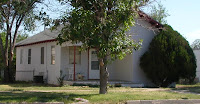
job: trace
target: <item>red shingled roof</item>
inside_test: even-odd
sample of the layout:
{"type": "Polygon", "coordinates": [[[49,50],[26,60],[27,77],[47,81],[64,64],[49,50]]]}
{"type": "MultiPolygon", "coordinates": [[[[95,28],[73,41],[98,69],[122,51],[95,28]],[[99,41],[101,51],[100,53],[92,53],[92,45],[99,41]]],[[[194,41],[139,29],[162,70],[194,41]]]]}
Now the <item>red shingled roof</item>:
{"type": "Polygon", "coordinates": [[[153,26],[156,26],[154,27],[161,29],[159,28],[163,28],[163,25],[152,18],[142,11],[139,11],[138,13],[140,17],[144,19],[148,22],[153,26]]]}

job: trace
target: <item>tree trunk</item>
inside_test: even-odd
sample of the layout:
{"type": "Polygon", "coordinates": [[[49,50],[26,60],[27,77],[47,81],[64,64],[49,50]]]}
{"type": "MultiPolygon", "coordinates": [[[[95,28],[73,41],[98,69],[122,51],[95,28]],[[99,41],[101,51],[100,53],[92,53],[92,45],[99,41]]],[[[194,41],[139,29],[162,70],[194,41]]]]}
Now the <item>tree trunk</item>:
{"type": "Polygon", "coordinates": [[[9,59],[9,67],[8,65],[9,70],[8,75],[9,73],[9,82],[14,82],[14,75],[12,67],[13,55],[13,51],[14,47],[13,49],[14,46],[12,46],[12,38],[10,33],[10,46],[9,59]]]}
{"type": "Polygon", "coordinates": [[[8,56],[8,43],[9,45],[8,41],[9,41],[8,37],[11,33],[8,31],[7,30],[6,41],[5,48],[4,59],[5,57],[4,62],[4,67],[5,65],[4,72],[4,82],[9,82],[9,64],[8,59],[9,61],[8,56]]]}
{"type": "MultiPolygon", "coordinates": [[[[8,72],[9,78],[9,82],[12,82],[10,83],[14,82],[14,75],[12,65],[12,61],[14,60],[11,59],[11,55],[9,59],[9,64],[8,68],[9,68],[8,72]]],[[[12,54],[11,52],[10,54],[12,54]]]]}
{"type": "Polygon", "coordinates": [[[100,58],[102,59],[99,59],[100,67],[100,87],[99,94],[106,94],[107,92],[108,77],[109,75],[107,69],[107,64],[104,63],[107,61],[107,57],[103,58],[105,59],[100,58]]]}
{"type": "Polygon", "coordinates": [[[9,82],[9,69],[8,64],[6,67],[5,65],[4,72],[4,81],[5,83],[9,82]]]}

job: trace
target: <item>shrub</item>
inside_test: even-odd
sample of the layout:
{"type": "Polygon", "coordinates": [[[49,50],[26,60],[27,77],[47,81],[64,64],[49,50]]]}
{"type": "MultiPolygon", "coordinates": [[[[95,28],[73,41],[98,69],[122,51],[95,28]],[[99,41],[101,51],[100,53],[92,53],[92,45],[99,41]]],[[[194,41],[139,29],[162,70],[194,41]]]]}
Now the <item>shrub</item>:
{"type": "Polygon", "coordinates": [[[63,75],[62,69],[60,72],[60,77],[58,78],[57,79],[59,85],[61,88],[64,84],[64,79],[66,76],[67,75],[63,75]]]}
{"type": "Polygon", "coordinates": [[[180,78],[187,79],[191,82],[194,80],[196,73],[196,60],[193,51],[189,45],[186,39],[181,36],[178,32],[173,30],[171,26],[165,25],[165,28],[157,35],[154,38],[150,44],[149,49],[141,58],[140,61],[140,65],[146,74],[148,78],[150,78],[154,84],[155,84],[159,87],[167,87],[170,83],[175,82],[177,82],[180,78]]]}

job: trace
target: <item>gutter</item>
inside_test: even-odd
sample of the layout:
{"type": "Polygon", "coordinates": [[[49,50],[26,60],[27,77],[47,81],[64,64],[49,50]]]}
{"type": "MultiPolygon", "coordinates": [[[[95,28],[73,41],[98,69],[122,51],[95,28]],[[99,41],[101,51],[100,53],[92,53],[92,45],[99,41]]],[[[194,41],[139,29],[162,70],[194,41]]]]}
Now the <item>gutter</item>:
{"type": "Polygon", "coordinates": [[[19,45],[14,46],[16,47],[19,47],[32,45],[37,44],[44,43],[58,41],[55,39],[51,39],[49,40],[45,40],[31,43],[19,45]]]}

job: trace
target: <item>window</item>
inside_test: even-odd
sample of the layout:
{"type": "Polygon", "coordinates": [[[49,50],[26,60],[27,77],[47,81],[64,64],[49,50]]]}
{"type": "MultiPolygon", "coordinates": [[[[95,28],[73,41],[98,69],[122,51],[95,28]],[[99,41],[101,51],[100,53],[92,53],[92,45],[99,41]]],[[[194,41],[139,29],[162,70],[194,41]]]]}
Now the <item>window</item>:
{"type": "Polygon", "coordinates": [[[31,49],[29,49],[28,52],[28,64],[31,64],[31,49]]]}
{"type": "Polygon", "coordinates": [[[23,64],[23,49],[21,49],[20,52],[20,64],[23,64]]]}
{"type": "Polygon", "coordinates": [[[91,54],[91,70],[99,70],[99,62],[97,56],[97,51],[92,51],[91,54]]]}
{"type": "MultiPolygon", "coordinates": [[[[75,64],[81,64],[81,51],[79,51],[79,48],[81,47],[76,47],[75,54],[75,64]]],[[[69,64],[74,64],[74,47],[69,47],[69,64]]]]}
{"type": "Polygon", "coordinates": [[[41,47],[41,64],[44,64],[44,47],[41,47]]]}
{"type": "Polygon", "coordinates": [[[51,46],[51,64],[54,65],[55,63],[55,46],[51,46]]]}

